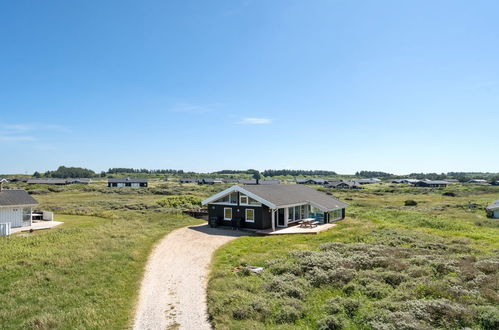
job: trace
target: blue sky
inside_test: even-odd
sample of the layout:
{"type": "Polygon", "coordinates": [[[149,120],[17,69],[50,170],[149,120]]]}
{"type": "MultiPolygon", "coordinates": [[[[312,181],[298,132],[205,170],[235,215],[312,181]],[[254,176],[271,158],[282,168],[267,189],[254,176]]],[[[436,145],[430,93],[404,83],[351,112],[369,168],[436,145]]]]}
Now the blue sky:
{"type": "Polygon", "coordinates": [[[499,171],[499,1],[382,1],[285,0],[167,1],[121,1],[3,1],[0,5],[0,173],[21,173],[53,169],[60,165],[86,167],[101,171],[110,167],[169,168],[202,171],[255,168],[329,169],[342,173],[353,173],[358,170],[381,170],[394,173],[458,171],[499,171]]]}

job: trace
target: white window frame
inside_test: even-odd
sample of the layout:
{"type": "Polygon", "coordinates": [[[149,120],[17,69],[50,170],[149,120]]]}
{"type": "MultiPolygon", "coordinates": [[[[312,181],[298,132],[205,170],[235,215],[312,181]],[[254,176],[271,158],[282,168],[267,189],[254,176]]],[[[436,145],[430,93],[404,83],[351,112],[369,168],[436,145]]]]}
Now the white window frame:
{"type": "Polygon", "coordinates": [[[254,223],[255,221],[255,210],[253,209],[246,209],[245,212],[245,221],[250,223],[254,223]],[[253,220],[249,220],[248,217],[248,212],[249,210],[253,212],[253,220]]]}
{"type": "Polygon", "coordinates": [[[224,220],[232,220],[232,208],[224,208],[224,220]],[[230,210],[230,218],[227,218],[226,215],[226,210],[230,210]]]}
{"type": "Polygon", "coordinates": [[[239,198],[240,205],[249,205],[249,197],[245,195],[240,195],[239,198]],[[246,203],[243,203],[242,200],[244,198],[246,198],[246,203]]]}

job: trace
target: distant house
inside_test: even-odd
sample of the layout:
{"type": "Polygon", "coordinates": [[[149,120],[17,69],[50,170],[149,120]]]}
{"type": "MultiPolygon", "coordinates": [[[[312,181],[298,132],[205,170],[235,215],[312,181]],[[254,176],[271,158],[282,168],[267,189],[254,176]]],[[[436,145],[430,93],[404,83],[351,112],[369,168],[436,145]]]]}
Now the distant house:
{"type": "Polygon", "coordinates": [[[137,178],[109,178],[108,181],[108,187],[148,187],[148,181],[147,179],[137,178]]]}
{"type": "Polygon", "coordinates": [[[372,184],[379,183],[382,181],[379,179],[375,178],[371,178],[369,179],[362,179],[356,180],[357,183],[362,185],[367,184],[372,184]]]}
{"type": "Polygon", "coordinates": [[[182,178],[178,181],[183,184],[193,183],[197,183],[198,178],[182,178]]]}
{"type": "Polygon", "coordinates": [[[494,186],[499,186],[499,181],[492,181],[490,184],[494,186]]]}
{"type": "Polygon", "coordinates": [[[224,183],[222,179],[204,178],[200,179],[199,180],[198,178],[197,183],[201,185],[207,184],[205,185],[223,184],[224,183]]]}
{"type": "Polygon", "coordinates": [[[296,182],[298,184],[302,184],[319,185],[323,185],[327,183],[327,181],[323,179],[319,178],[304,178],[302,179],[297,179],[296,182]]]}
{"type": "Polygon", "coordinates": [[[423,181],[419,181],[415,183],[414,184],[415,187],[445,187],[449,184],[447,181],[439,180],[425,180],[423,181]]]}
{"type": "Polygon", "coordinates": [[[326,187],[330,188],[341,189],[362,189],[358,183],[354,181],[348,181],[338,180],[336,181],[329,181],[326,187]]]}
{"type": "Polygon", "coordinates": [[[241,179],[237,181],[239,182],[239,183],[247,185],[254,185],[258,184],[262,185],[271,184],[280,184],[280,180],[275,179],[273,180],[258,180],[258,183],[256,179],[241,179]]]}
{"type": "Polygon", "coordinates": [[[225,183],[236,183],[240,180],[233,178],[225,178],[221,180],[225,183]]]}
{"type": "Polygon", "coordinates": [[[89,184],[91,183],[91,179],[85,178],[73,178],[71,179],[67,179],[66,182],[68,184],[89,184]]]}
{"type": "Polygon", "coordinates": [[[280,180],[276,179],[272,179],[268,180],[261,180],[260,179],[259,184],[267,185],[265,184],[280,184],[281,182],[280,180]]]}
{"type": "Polygon", "coordinates": [[[8,181],[13,182],[26,182],[29,180],[26,178],[20,178],[14,177],[16,178],[12,178],[8,181]]]}
{"type": "Polygon", "coordinates": [[[320,223],[327,223],[343,219],[345,215],[345,208],[349,205],[310,187],[299,185],[275,184],[267,185],[235,185],[206,199],[201,203],[208,206],[209,219],[220,225],[230,225],[236,220],[242,228],[264,229],[280,227],[287,227],[306,218],[313,218],[320,223]]]}
{"type": "Polygon", "coordinates": [[[497,200],[492,204],[490,205],[486,208],[487,216],[491,218],[499,219],[499,200],[497,200]]]}
{"type": "Polygon", "coordinates": [[[396,179],[391,181],[392,183],[399,184],[414,184],[420,181],[421,180],[415,179],[409,179],[405,178],[407,179],[396,179]]]}
{"type": "Polygon", "coordinates": [[[67,183],[65,179],[47,178],[36,178],[32,179],[28,179],[27,181],[27,184],[34,184],[53,185],[66,185],[67,183]]]}
{"type": "Polygon", "coordinates": [[[471,179],[473,180],[469,180],[468,183],[479,184],[488,184],[487,180],[481,179],[471,179]]]}
{"type": "Polygon", "coordinates": [[[3,189],[0,182],[0,223],[9,223],[12,228],[28,226],[31,226],[32,222],[32,208],[39,204],[36,200],[24,190],[20,189],[3,189]]]}

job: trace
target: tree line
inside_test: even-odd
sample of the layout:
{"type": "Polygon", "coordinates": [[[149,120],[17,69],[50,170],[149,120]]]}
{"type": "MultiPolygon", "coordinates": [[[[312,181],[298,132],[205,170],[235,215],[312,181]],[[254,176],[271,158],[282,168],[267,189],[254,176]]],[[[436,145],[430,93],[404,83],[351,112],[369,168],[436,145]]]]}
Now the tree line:
{"type": "MultiPolygon", "coordinates": [[[[116,174],[152,174],[175,175],[191,175],[196,176],[203,175],[207,175],[206,173],[186,172],[184,170],[166,169],[155,169],[111,168],[98,174],[92,170],[80,167],[73,167],[59,166],[58,170],[42,173],[36,172],[32,175],[38,178],[42,177],[51,178],[90,178],[99,176],[103,177],[116,174]]],[[[459,172],[437,173],[412,173],[408,175],[402,175],[402,176],[380,171],[369,171],[363,170],[355,173],[355,176],[361,178],[380,178],[385,179],[406,178],[436,180],[455,179],[464,182],[474,179],[484,179],[490,181],[499,181],[499,173],[479,172],[459,172]]],[[[227,169],[211,173],[214,175],[222,174],[227,175],[234,175],[243,174],[250,175],[254,178],[282,176],[333,176],[338,174],[334,171],[322,170],[295,170],[289,169],[273,170],[269,169],[261,172],[255,169],[239,170],[231,170],[227,169]]]]}
{"type": "Polygon", "coordinates": [[[280,170],[266,170],[262,172],[262,175],[266,177],[283,176],[288,176],[286,175],[293,176],[330,176],[337,175],[337,173],[333,171],[323,170],[298,170],[282,169],[280,170]]]}
{"type": "Polygon", "coordinates": [[[123,168],[109,168],[107,172],[105,173],[110,174],[121,174],[130,173],[151,174],[182,174],[186,173],[182,170],[168,169],[152,169],[154,170],[146,169],[145,169],[123,168]]]}
{"type": "Polygon", "coordinates": [[[90,178],[98,175],[92,170],[79,167],[70,167],[60,166],[57,170],[53,171],[46,171],[43,175],[38,172],[34,172],[33,176],[38,178],[42,177],[51,178],[90,178]]]}

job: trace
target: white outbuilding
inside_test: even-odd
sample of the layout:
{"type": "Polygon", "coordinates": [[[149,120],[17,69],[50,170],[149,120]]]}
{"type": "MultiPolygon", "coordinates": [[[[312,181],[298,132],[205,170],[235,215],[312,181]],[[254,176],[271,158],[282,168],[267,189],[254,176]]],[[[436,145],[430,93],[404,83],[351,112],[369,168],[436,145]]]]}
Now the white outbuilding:
{"type": "Polygon", "coordinates": [[[0,184],[0,223],[10,223],[11,228],[31,226],[32,222],[32,208],[39,204],[38,202],[24,190],[20,189],[2,189],[0,184]]]}

